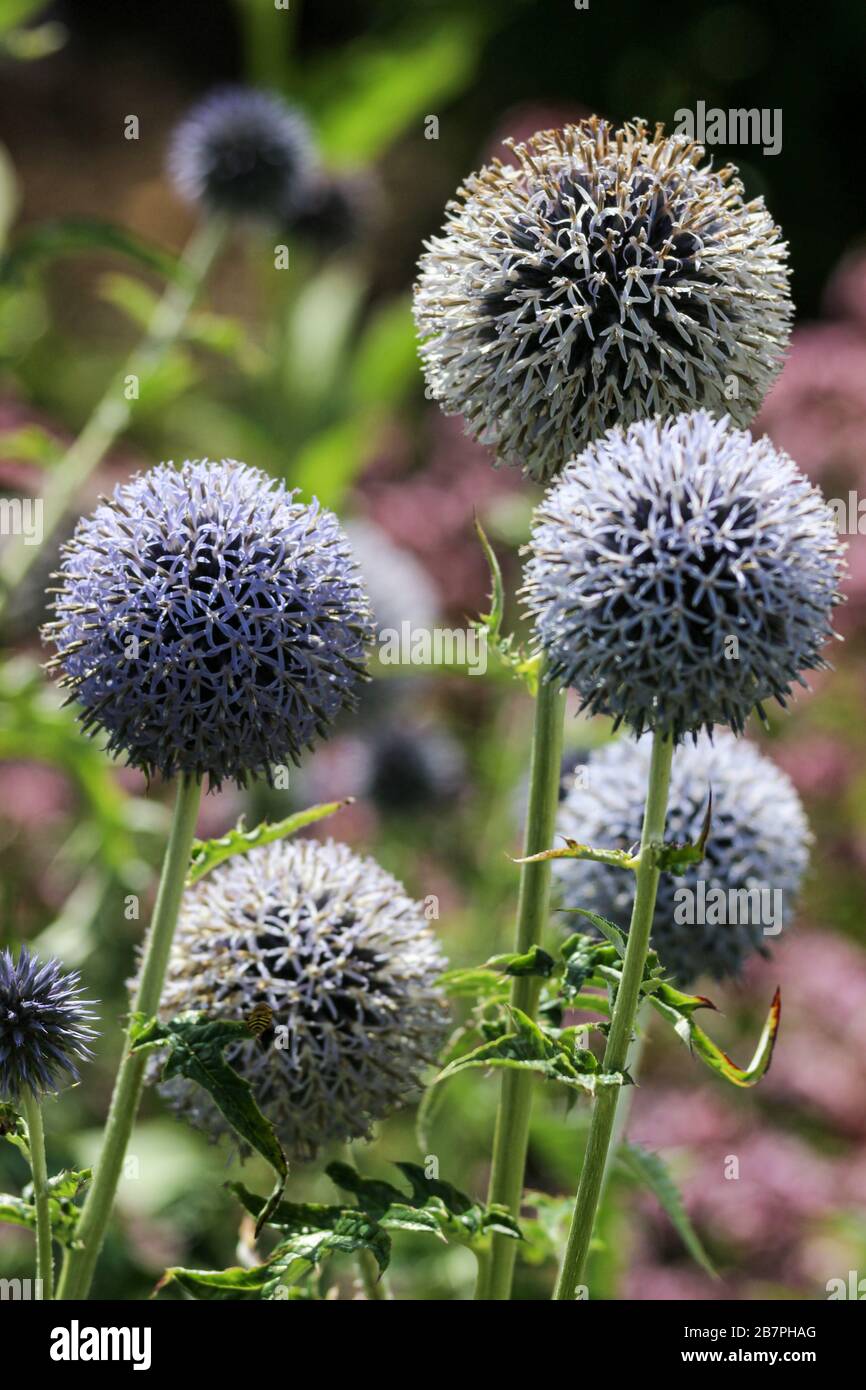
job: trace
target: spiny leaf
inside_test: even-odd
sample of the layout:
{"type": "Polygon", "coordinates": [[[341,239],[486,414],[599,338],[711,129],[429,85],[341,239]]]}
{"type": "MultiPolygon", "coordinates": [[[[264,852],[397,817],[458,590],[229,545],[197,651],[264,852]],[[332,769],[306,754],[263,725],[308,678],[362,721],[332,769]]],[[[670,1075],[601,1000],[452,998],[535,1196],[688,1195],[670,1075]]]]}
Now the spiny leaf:
{"type": "Polygon", "coordinates": [[[734,1085],[745,1088],[755,1085],[769,1069],[781,1017],[781,993],[777,988],[753,1058],[746,1068],[741,1068],[716,1045],[691,1018],[691,1011],[685,1012],[653,994],[647,996],[658,1012],[662,1014],[689,1048],[695,1053],[713,1070],[734,1085]]]}
{"type": "Polygon", "coordinates": [[[20,279],[26,270],[40,263],[77,252],[110,252],[124,256],[168,280],[181,281],[185,271],[178,259],[115,224],[95,219],[69,218],[43,222],[25,232],[0,262],[0,283],[8,283],[20,279]]]}
{"type": "Polygon", "coordinates": [[[395,1164],[410,1184],[412,1192],[408,1195],[387,1182],[364,1178],[348,1165],[336,1161],[325,1170],[337,1185],[352,1193],[363,1210],[385,1228],[432,1232],[445,1240],[454,1240],[477,1249],[480,1244],[486,1244],[494,1233],[520,1239],[519,1227],[505,1210],[497,1206],[486,1208],[449,1183],[427,1175],[422,1166],[409,1162],[399,1162],[395,1164]]]}
{"type": "Polygon", "coordinates": [[[563,836],[565,842],[562,847],[545,850],[530,856],[517,858],[512,861],[518,864],[540,863],[551,860],[572,858],[597,862],[611,866],[635,871],[638,864],[638,857],[621,850],[598,849],[583,845],[572,839],[563,836]]]}
{"type": "Polygon", "coordinates": [[[527,953],[507,953],[492,957],[485,964],[484,969],[498,971],[513,977],[536,976],[549,979],[556,965],[554,958],[537,945],[533,945],[527,953]]]}
{"type": "Polygon", "coordinates": [[[268,844],[291,835],[303,828],[333,814],[354,801],[352,797],[337,801],[315,805],[275,823],[264,822],[249,831],[244,830],[242,821],[224,836],[204,841],[195,840],[192,847],[190,866],[186,881],[188,886],[192,886],[221,863],[239,853],[245,853],[254,847],[268,844]]]}
{"type": "Polygon", "coordinates": [[[470,1068],[500,1068],[529,1070],[573,1088],[593,1094],[598,1085],[621,1085],[624,1079],[622,1075],[604,1075],[599,1072],[598,1062],[593,1053],[574,1045],[578,1030],[570,1029],[558,1031],[555,1037],[544,1031],[522,1011],[514,1007],[510,1011],[513,1028],[447,1065],[434,1080],[434,1085],[470,1068]]]}
{"type": "MultiPolygon", "coordinates": [[[[64,1171],[49,1180],[49,1214],[53,1238],[65,1246],[73,1246],[75,1242],[75,1232],[80,1212],[74,1204],[74,1198],[80,1194],[90,1181],[92,1174],[90,1168],[79,1172],[64,1171]]],[[[0,1222],[36,1230],[37,1220],[31,1182],[25,1188],[20,1197],[5,1195],[0,1196],[0,1222]]]]}
{"type": "Polygon", "coordinates": [[[162,1289],[174,1284],[196,1301],[255,1300],[261,1298],[263,1289],[271,1276],[271,1272],[267,1264],[251,1268],[233,1267],[222,1270],[199,1270],[174,1267],[167,1269],[155,1287],[151,1297],[155,1297],[162,1289]]]}
{"type": "Polygon", "coordinates": [[[179,1075],[195,1082],[206,1089],[235,1131],[270,1164],[277,1174],[277,1183],[258,1220],[257,1232],[268,1218],[270,1211],[280,1202],[288,1175],[287,1162],[273,1126],[262,1114],[255,1101],[251,1087],[228,1063],[223,1056],[224,1048],[233,1043],[252,1041],[246,1022],[208,1019],[203,1013],[183,1013],[167,1023],[137,1015],[133,1019],[130,1031],[132,1052],[165,1047],[167,1053],[162,1074],[166,1080],[179,1075]]]}
{"type": "Polygon", "coordinates": [[[686,868],[703,860],[710,831],[712,812],[712,789],[709,790],[707,807],[698,840],[694,843],[664,845],[656,853],[656,865],[661,870],[677,874],[686,868]]]}
{"type": "Polygon", "coordinates": [[[269,1276],[261,1291],[265,1299],[279,1297],[281,1289],[296,1282],[334,1253],[353,1254],[365,1249],[371,1252],[382,1275],[390,1263],[391,1241],[386,1231],[362,1211],[352,1208],[343,1212],[340,1219],[333,1228],[296,1234],[278,1245],[267,1263],[269,1276]]]}
{"type": "Polygon", "coordinates": [[[627,944],[625,934],[613,923],[602,916],[587,909],[577,907],[568,910],[585,917],[593,923],[602,934],[614,947],[619,957],[624,958],[627,944]]]}
{"type": "Polygon", "coordinates": [[[679,1191],[662,1159],[657,1155],[635,1144],[623,1143],[617,1152],[617,1160],[630,1175],[644,1186],[656,1197],[693,1259],[713,1278],[719,1277],[706,1252],[685,1210],[679,1191]]]}

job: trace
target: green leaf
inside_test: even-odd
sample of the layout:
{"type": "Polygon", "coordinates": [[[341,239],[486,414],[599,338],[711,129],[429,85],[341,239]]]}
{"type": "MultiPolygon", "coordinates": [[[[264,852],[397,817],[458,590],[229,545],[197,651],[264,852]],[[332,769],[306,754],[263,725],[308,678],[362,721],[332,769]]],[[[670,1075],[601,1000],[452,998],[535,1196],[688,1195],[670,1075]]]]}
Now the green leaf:
{"type": "Polygon", "coordinates": [[[505,1210],[497,1206],[485,1207],[449,1183],[428,1175],[419,1164],[398,1161],[395,1165],[412,1186],[409,1196],[389,1183],[363,1177],[349,1165],[336,1162],[326,1168],[329,1177],[340,1187],[354,1195],[362,1210],[384,1228],[431,1233],[444,1240],[456,1241],[476,1249],[488,1243],[494,1233],[520,1239],[520,1228],[505,1210]]]}
{"type": "Polygon", "coordinates": [[[429,112],[437,112],[468,83],[480,55],[484,32],[478,18],[467,16],[440,17],[435,28],[412,24],[402,34],[391,32],[379,39],[364,37],[346,45],[309,68],[301,93],[305,104],[313,110],[319,145],[331,164],[351,165],[373,161],[415,121],[419,140],[423,140],[423,119],[429,112]]]}
{"type": "MultiPolygon", "coordinates": [[[[49,1180],[49,1214],[53,1238],[66,1247],[73,1245],[80,1212],[73,1201],[91,1181],[92,1173],[89,1168],[78,1172],[64,1171],[49,1180]]],[[[37,1219],[31,1182],[25,1188],[21,1196],[0,1195],[0,1223],[12,1224],[36,1231],[37,1219]]]]}
{"type": "Polygon", "coordinates": [[[261,1298],[263,1289],[272,1275],[267,1264],[252,1268],[234,1267],[223,1270],[199,1270],[176,1267],[167,1269],[155,1287],[152,1296],[156,1296],[161,1290],[173,1284],[197,1301],[252,1300],[261,1298]]]}
{"type": "Polygon", "coordinates": [[[679,1235],[689,1253],[699,1266],[713,1278],[719,1277],[702,1244],[686,1212],[679,1191],[662,1159],[657,1155],[635,1144],[623,1142],[617,1152],[617,1160],[629,1175],[650,1191],[657,1199],[679,1235]]]}
{"type": "Polygon", "coordinates": [[[583,845],[572,839],[566,837],[562,847],[542,851],[533,855],[514,859],[515,864],[539,863],[551,860],[571,858],[594,861],[611,866],[634,871],[638,864],[638,857],[621,850],[598,849],[583,845]]]}
{"type": "Polygon", "coordinates": [[[656,864],[659,869],[676,874],[680,873],[686,868],[702,861],[705,855],[707,841],[709,836],[712,816],[712,791],[710,790],[705,814],[700,834],[696,843],[663,845],[656,853],[656,864]]]}
{"type": "Polygon", "coordinates": [[[456,969],[445,972],[438,981],[450,998],[476,998],[491,999],[496,998],[507,999],[509,994],[509,986],[506,979],[483,966],[456,969]]]}
{"type": "Polygon", "coordinates": [[[620,1074],[601,1074],[597,1060],[593,1053],[576,1045],[575,1039],[583,1030],[572,1029],[544,1031],[519,1009],[509,1009],[514,1027],[450,1063],[434,1079],[434,1086],[470,1068],[497,1068],[529,1070],[574,1089],[593,1094],[599,1085],[622,1085],[625,1078],[620,1074]]]}
{"type": "Polygon", "coordinates": [[[382,421],[380,413],[376,411],[357,410],[347,419],[343,419],[319,431],[299,451],[292,465],[292,482],[305,494],[317,497],[322,505],[333,508],[339,505],[347,489],[353,482],[376,447],[382,421]]]}
{"type": "Polygon", "coordinates": [[[353,1254],[366,1249],[374,1256],[381,1275],[390,1263],[391,1241],[386,1231],[363,1212],[355,1209],[346,1209],[333,1228],[296,1234],[278,1245],[267,1263],[269,1277],[262,1290],[263,1298],[278,1298],[281,1290],[296,1282],[334,1253],[353,1254]]]}
{"type": "Polygon", "coordinates": [[[626,948],[626,936],[615,924],[602,916],[589,910],[577,907],[569,910],[590,920],[615,949],[619,958],[624,959],[626,948]]]}
{"type": "Polygon", "coordinates": [[[509,953],[494,956],[487,961],[484,968],[501,972],[513,977],[536,976],[547,978],[552,974],[556,964],[555,960],[538,945],[534,945],[525,954],[509,953]]]}
{"type": "MultiPolygon", "coordinates": [[[[666,1019],[689,1048],[714,1071],[732,1084],[742,1088],[754,1086],[768,1072],[781,1018],[781,994],[777,988],[753,1058],[746,1068],[741,1068],[708,1037],[692,1018],[693,1007],[680,1008],[651,993],[648,996],[653,1006],[666,1019]]],[[[713,1007],[705,1002],[694,1007],[713,1007]]]]}
{"type": "Polygon", "coordinates": [[[229,1044],[245,1041],[252,1044],[252,1037],[245,1022],[230,1020],[211,1020],[201,1013],[184,1013],[166,1023],[138,1015],[133,1018],[130,1031],[132,1052],[165,1047],[166,1057],[162,1074],[166,1080],[179,1075],[195,1082],[206,1089],[235,1131],[254,1149],[265,1158],[277,1174],[277,1183],[259,1218],[257,1230],[267,1221],[269,1212],[281,1199],[288,1176],[287,1162],[273,1126],[262,1114],[255,1101],[251,1086],[224,1060],[223,1051],[229,1044]]]}
{"type": "Polygon", "coordinates": [[[44,222],[27,230],[0,262],[0,284],[21,279],[25,272],[40,264],[66,255],[80,253],[114,253],[125,257],[168,280],[179,281],[185,273],[179,260],[115,224],[94,219],[70,218],[44,222]]]}
{"type": "Polygon", "coordinates": [[[409,296],[401,296],[383,305],[366,327],[351,364],[349,383],[352,398],[361,405],[391,408],[398,404],[408,389],[417,381],[418,363],[416,338],[409,296]]]}
{"type": "Polygon", "coordinates": [[[245,853],[254,847],[268,844],[287,837],[308,826],[336,813],[340,809],[352,803],[353,797],[313,806],[275,823],[263,822],[252,830],[245,831],[242,821],[224,836],[206,841],[194,840],[191,852],[190,868],[186,880],[188,886],[193,885],[227,859],[239,853],[245,853]]]}
{"type": "Polygon", "coordinates": [[[3,0],[2,9],[0,13],[0,34],[4,34],[10,30],[21,25],[37,14],[41,10],[47,8],[47,0],[3,0]]]}
{"type": "Polygon", "coordinates": [[[38,425],[32,424],[5,432],[0,437],[0,447],[3,457],[46,467],[52,466],[58,462],[63,454],[63,448],[49,432],[38,425]]]}

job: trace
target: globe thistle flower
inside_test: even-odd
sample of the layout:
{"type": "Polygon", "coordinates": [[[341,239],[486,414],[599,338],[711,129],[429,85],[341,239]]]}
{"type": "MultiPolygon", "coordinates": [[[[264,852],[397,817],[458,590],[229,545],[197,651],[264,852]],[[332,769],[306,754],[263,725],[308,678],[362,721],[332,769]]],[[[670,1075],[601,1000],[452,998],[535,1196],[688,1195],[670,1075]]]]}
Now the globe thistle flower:
{"type": "Polygon", "coordinates": [[[313,163],[312,141],[304,118],[275,95],[241,87],[230,87],[214,91],[195,105],[174,131],[168,157],[168,170],[180,195],[187,201],[202,204],[208,212],[275,221],[301,206],[310,182],[313,163]]]}
{"type": "Polygon", "coordinates": [[[376,186],[366,173],[358,173],[330,176],[320,173],[312,182],[302,203],[289,208],[286,219],[289,229],[303,238],[320,251],[331,253],[343,250],[360,240],[370,222],[376,200],[376,186]]]}
{"type": "Polygon", "coordinates": [[[595,116],[565,129],[545,131],[512,148],[517,166],[496,161],[468,179],[449,206],[443,233],[426,244],[416,294],[416,316],[428,388],[447,412],[463,414],[470,433],[494,447],[502,461],[519,465],[535,479],[546,479],[607,428],[653,414],[672,415],[699,405],[747,425],[781,365],[791,316],[785,246],[761,198],[746,203],[733,166],[715,172],[697,143],[636,121],[616,130],[595,116]]]}
{"type": "Polygon", "coordinates": [[[56,643],[63,682],[79,701],[84,729],[108,733],[108,749],[147,773],[209,775],[213,788],[229,778],[243,785],[248,775],[271,775],[272,766],[299,759],[301,749],[325,734],[342,708],[353,706],[372,629],[369,610],[346,539],[333,513],[294,501],[293,494],[260,470],[229,460],[161,465],[121,486],[84,521],[64,550],[54,620],[44,631],[56,643]]]}
{"type": "Polygon", "coordinates": [[[15,963],[9,948],[0,952],[0,1099],[15,1103],[25,1094],[37,1099],[79,1079],[78,1063],[91,1058],[90,1041],[96,1036],[88,1021],[94,1017],[86,1000],[82,999],[78,972],[63,973],[56,958],[41,962],[23,946],[15,963]]]}
{"type": "Polygon", "coordinates": [[[435,812],[456,799],[463,781],[464,759],[460,746],[445,729],[426,727],[422,724],[408,722],[379,731],[372,741],[367,793],[379,810],[386,814],[401,815],[420,812],[435,812]]]}
{"type": "Polygon", "coordinates": [[[524,592],[552,678],[577,690],[585,708],[627,722],[636,732],[656,728],[675,737],[723,723],[740,733],[751,710],[772,696],[784,705],[794,682],[805,685],[801,672],[826,666],[820,648],[832,634],[830,623],[843,557],[831,509],[789,458],[765,438],[757,441],[703,410],[667,421],[644,421],[608,433],[571,464],[537,511],[524,592]]]}
{"type": "MultiPolygon", "coordinates": [[[[678,920],[676,891],[685,888],[697,893],[699,881],[704,881],[703,902],[711,889],[734,890],[767,889],[781,892],[782,921],[773,924],[781,929],[790,923],[798,890],[807,865],[811,838],[801,802],[789,778],[750,743],[723,732],[712,741],[706,734],[674,751],[665,834],[666,841],[696,842],[712,790],[712,821],[704,860],[679,875],[661,873],[651,937],[663,965],[683,984],[705,974],[718,979],[737,973],[752,952],[766,953],[773,936],[764,934],[762,913],[731,911],[725,924],[696,920],[711,913],[695,911],[695,923],[678,920]]],[[[640,841],[653,739],[646,737],[637,741],[623,738],[592,752],[585,775],[575,779],[559,812],[557,826],[559,834],[597,847],[628,849],[640,841]]],[[[634,890],[633,876],[620,869],[592,861],[554,860],[562,905],[590,909],[628,931],[634,890]]],[[[569,919],[569,930],[580,929],[580,918],[569,919]]]]}
{"type": "MultiPolygon", "coordinates": [[[[409,899],[401,885],[374,861],[332,841],[297,840],[256,848],[223,864],[185,894],[160,1011],[165,1019],[187,1010],[202,1010],[214,1017],[242,1019],[259,1003],[273,1010],[273,1030],[255,1044],[226,1049],[227,1058],[251,1084],[262,1112],[272,1121],[287,1151],[300,1159],[312,1158],[322,1144],[369,1136],[371,1124],[411,1097],[423,1068],[434,1060],[448,1023],[442,996],[435,983],[444,965],[420,904],[409,899]]],[[[225,1123],[206,1093],[185,1080],[171,1080],[160,1087],[175,1108],[215,1139],[225,1132],[225,1123]]]]}

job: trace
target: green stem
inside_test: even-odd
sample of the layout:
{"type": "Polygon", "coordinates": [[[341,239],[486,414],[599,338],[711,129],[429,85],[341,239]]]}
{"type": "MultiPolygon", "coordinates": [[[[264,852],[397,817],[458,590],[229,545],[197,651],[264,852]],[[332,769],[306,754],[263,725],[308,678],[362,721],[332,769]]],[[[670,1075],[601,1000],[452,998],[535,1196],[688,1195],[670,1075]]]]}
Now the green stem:
{"type": "Polygon", "coordinates": [[[390,1294],[384,1275],[380,1274],[379,1266],[372,1252],[368,1250],[360,1250],[358,1260],[362,1284],[368,1300],[373,1301],[390,1301],[390,1294]]]}
{"type": "MultiPolygon", "coordinates": [[[[105,1132],[105,1139],[91,1188],[83,1208],[76,1235],[83,1248],[67,1251],[57,1296],[66,1299],[86,1299],[115,1198],[118,1181],[141,1095],[146,1058],[143,1053],[130,1053],[127,1033],[122,1060],[117,1075],[105,1132]]],[[[183,776],[179,779],[171,832],[166,851],[153,916],[146,943],[142,971],[132,1011],[150,1017],[157,1014],[188,867],[200,801],[201,785],[197,779],[183,776]]]]}
{"type": "MultiPolygon", "coordinates": [[[[621,981],[617,994],[603,1064],[606,1074],[625,1071],[635,1022],[654,913],[659,876],[657,854],[664,832],[673,746],[671,738],[657,733],[654,740],[638,867],[636,871],[636,890],[621,981]]],[[[592,1122],[564,1258],[554,1294],[555,1300],[573,1300],[583,1275],[607,1163],[622,1086],[609,1086],[600,1088],[594,1102],[592,1122]]]]}
{"type": "Polygon", "coordinates": [[[6,546],[0,568],[0,615],[4,614],[10,599],[32,570],[45,543],[49,541],[80,491],[116,440],[130,425],[135,401],[127,398],[125,391],[128,376],[137,377],[140,398],[147,378],[162,361],[170,347],[177,341],[193,303],[225,237],[225,225],[219,218],[203,221],[194,231],[180,259],[178,278],[170,282],[154,309],[148,330],[97,404],[83,429],[51,474],[42,497],[42,545],[25,545],[22,537],[6,546]]]}
{"type": "Polygon", "coordinates": [[[40,1289],[39,1297],[47,1301],[53,1298],[53,1277],[52,1244],[44,1133],[40,1101],[29,1093],[24,1097],[23,1108],[28,1130],[30,1158],[36,1215],[36,1271],[37,1283],[40,1289]]]}
{"type": "MultiPolygon", "coordinates": [[[[553,683],[545,681],[542,667],[536,703],[530,771],[530,784],[524,843],[524,856],[534,855],[552,846],[561,770],[561,754],[565,696],[553,683]]],[[[528,1143],[532,1096],[532,1076],[528,1071],[506,1070],[503,1076],[495,1130],[492,1165],[488,1202],[504,1205],[515,1217],[519,1216],[528,1143]]],[[[517,916],[515,950],[522,954],[540,942],[548,911],[551,865],[548,861],[521,866],[517,916]]],[[[490,1258],[480,1266],[475,1295],[477,1299],[507,1300],[510,1296],[516,1252],[514,1239],[494,1235],[490,1258]]],[[[515,978],[511,994],[511,1004],[533,1019],[537,1010],[541,984],[539,977],[528,976],[515,978]]]]}

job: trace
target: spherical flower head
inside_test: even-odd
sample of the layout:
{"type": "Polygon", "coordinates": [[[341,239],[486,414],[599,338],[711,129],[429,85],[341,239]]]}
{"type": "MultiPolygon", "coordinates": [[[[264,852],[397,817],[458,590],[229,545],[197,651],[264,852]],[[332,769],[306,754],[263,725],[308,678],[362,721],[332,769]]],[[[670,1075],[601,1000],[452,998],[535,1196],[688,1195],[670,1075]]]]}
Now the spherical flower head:
{"type": "MultiPolygon", "coordinates": [[[[704,860],[679,875],[661,873],[652,930],[652,942],[664,967],[683,985],[704,974],[717,979],[738,973],[752,952],[765,954],[792,920],[797,894],[807,865],[811,838],[801,802],[789,778],[748,742],[722,732],[711,741],[707,735],[677,749],[673,758],[665,836],[666,842],[697,842],[712,790],[712,820],[704,860]],[[713,897],[713,888],[726,893],[725,911],[712,910],[713,897]],[[685,888],[693,894],[694,912],[677,893],[685,888]],[[770,890],[763,898],[742,896],[749,890],[770,890]]],[[[557,830],[562,836],[601,848],[629,849],[640,841],[651,754],[651,737],[635,741],[624,737],[595,751],[575,778],[558,815],[557,830]]],[[[554,860],[561,903],[566,908],[588,908],[628,931],[634,892],[634,876],[621,869],[591,861],[554,860]]],[[[586,919],[565,915],[569,931],[585,929],[586,919]]]]}
{"type": "Polygon", "coordinates": [[[761,198],[747,203],[732,165],[716,172],[697,143],[636,121],[617,130],[597,117],[561,129],[542,132],[514,148],[517,165],[492,164],[469,178],[450,204],[443,233],[426,244],[416,294],[416,315],[428,388],[447,412],[463,414],[469,431],[536,479],[547,479],[607,428],[656,414],[669,416],[699,405],[747,425],[781,366],[791,316],[785,246],[761,198]]]}
{"type": "Polygon", "coordinates": [[[277,220],[301,205],[312,176],[313,158],[311,137],[304,119],[278,96],[241,87],[231,87],[215,91],[196,104],[176,128],[169,149],[168,168],[176,189],[185,200],[202,205],[207,212],[264,220],[277,220]]]}
{"type": "Polygon", "coordinates": [[[826,666],[820,652],[828,637],[844,556],[831,510],[790,459],[764,438],[757,440],[703,410],[667,421],[649,420],[611,431],[570,464],[537,511],[524,592],[552,678],[577,690],[586,709],[624,721],[639,733],[647,727],[680,737],[722,723],[740,733],[750,712],[772,696],[784,704],[794,682],[804,685],[801,672],[826,666]]]}
{"type": "Polygon", "coordinates": [[[23,946],[15,963],[8,948],[0,952],[0,1101],[18,1102],[24,1095],[36,1098],[79,1080],[78,1063],[91,1057],[90,1042],[96,1035],[88,1023],[93,1017],[88,1001],[81,999],[80,977],[77,972],[63,973],[56,958],[41,962],[23,946]]]}
{"type": "Polygon", "coordinates": [[[450,805],[452,809],[463,784],[465,762],[461,747],[445,729],[405,720],[380,729],[371,742],[371,758],[367,791],[376,808],[386,815],[402,816],[438,812],[450,805]]]}
{"type": "Polygon", "coordinates": [[[249,775],[271,776],[273,767],[299,760],[301,749],[326,734],[341,709],[353,706],[373,628],[368,606],[346,538],[332,513],[293,500],[293,493],[261,471],[232,460],[163,464],[123,485],[80,524],[64,552],[53,621],[44,631],[56,644],[64,682],[79,700],[84,728],[108,733],[108,748],[147,773],[209,775],[213,788],[227,778],[243,784],[249,775]]]}
{"type": "MultiPolygon", "coordinates": [[[[260,847],[226,862],[185,893],[160,1011],[165,1019],[189,1010],[203,1010],[212,1018],[244,1019],[260,1003],[273,1009],[273,1025],[257,1042],[228,1048],[225,1056],[251,1084],[260,1109],[274,1125],[288,1153],[299,1159],[312,1158],[323,1144],[369,1136],[371,1124],[414,1096],[423,1068],[434,1061],[447,1029],[447,1012],[436,981],[445,964],[420,905],[409,898],[401,884],[374,862],[333,841],[296,840],[260,847]]],[[[184,1080],[173,1080],[160,1087],[169,1100],[198,1127],[217,1139],[227,1125],[205,1092],[184,1080]]]]}

